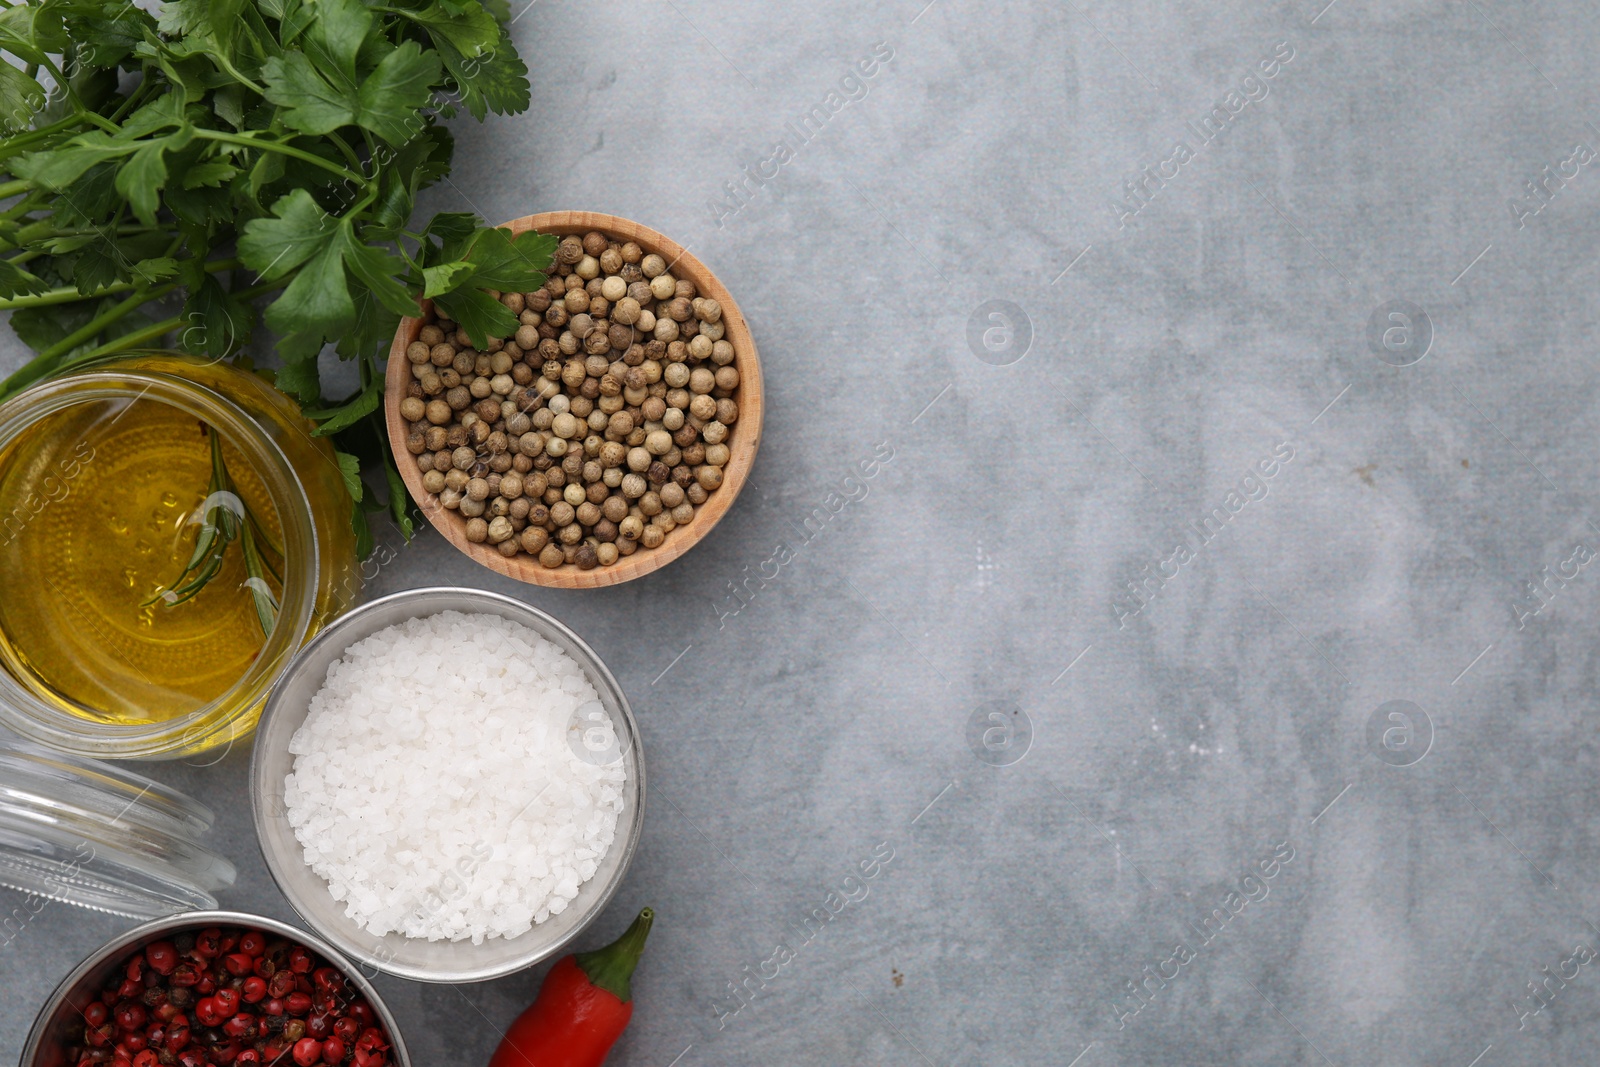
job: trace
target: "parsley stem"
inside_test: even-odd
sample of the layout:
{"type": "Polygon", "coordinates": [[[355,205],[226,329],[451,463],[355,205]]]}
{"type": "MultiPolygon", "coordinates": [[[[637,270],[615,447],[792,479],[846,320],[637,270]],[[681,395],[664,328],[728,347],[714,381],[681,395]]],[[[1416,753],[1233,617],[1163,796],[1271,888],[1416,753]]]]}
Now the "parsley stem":
{"type": "Polygon", "coordinates": [[[121,122],[128,113],[132,111],[135,106],[142,101],[147,91],[154,83],[154,79],[146,76],[119,105],[110,117],[113,122],[121,122]]]}
{"type": "MultiPolygon", "coordinates": [[[[177,329],[189,320],[182,314],[117,338],[86,353],[81,354],[63,362],[62,366],[76,365],[120,352],[139,348],[145,344],[157,340],[166,334],[177,329]]],[[[247,288],[233,293],[236,298],[245,300],[282,286],[270,283],[247,288]]]]}
{"type": "Polygon", "coordinates": [[[120,132],[120,127],[85,106],[75,87],[48,55],[44,55],[42,64],[65,94],[77,113],[77,117],[96,125],[107,132],[114,134],[120,132]]]}
{"type": "Polygon", "coordinates": [[[196,129],[194,135],[196,139],[209,140],[251,148],[272,151],[313,164],[365,187],[369,182],[360,175],[314,154],[281,142],[262,140],[253,137],[206,129],[196,129]]]}
{"type": "Polygon", "coordinates": [[[146,303],[178,287],[175,282],[152,288],[136,290],[125,300],[115,305],[83,327],[41,352],[0,383],[0,396],[5,396],[51,373],[57,366],[60,359],[74,348],[96,336],[107,326],[119,321],[146,303]]]}
{"type": "Polygon", "coordinates": [[[33,187],[31,181],[24,179],[16,179],[9,182],[0,183],[0,198],[5,198],[25,192],[31,191],[33,187]]]}
{"type": "Polygon", "coordinates": [[[336,134],[328,134],[328,138],[338,147],[352,168],[360,168],[361,164],[359,158],[345,140],[336,134]]]}
{"type": "Polygon", "coordinates": [[[39,189],[34,189],[11,207],[0,213],[0,219],[9,220],[15,220],[26,215],[36,208],[47,196],[46,191],[39,189]]]}
{"type": "Polygon", "coordinates": [[[40,140],[44,140],[57,133],[62,132],[80,124],[81,116],[74,114],[43,127],[5,139],[0,145],[0,158],[4,158],[40,140]]]}
{"type": "Polygon", "coordinates": [[[85,362],[118,352],[138,347],[158,339],[183,325],[186,319],[179,315],[123,336],[63,363],[63,366],[85,362]]]}
{"type": "Polygon", "coordinates": [[[239,83],[259,96],[264,96],[266,90],[256,84],[236,69],[223,50],[212,51],[210,58],[239,83]]]}
{"type": "MultiPolygon", "coordinates": [[[[7,299],[0,299],[0,311],[32,307],[38,307],[98,298],[129,291],[136,287],[136,282],[115,282],[89,293],[84,293],[74,287],[57,288],[43,293],[25,295],[7,299]]],[[[209,262],[203,267],[206,272],[215,273],[238,268],[242,264],[236,258],[209,262]]],[[[10,261],[15,264],[15,258],[10,261]]]]}

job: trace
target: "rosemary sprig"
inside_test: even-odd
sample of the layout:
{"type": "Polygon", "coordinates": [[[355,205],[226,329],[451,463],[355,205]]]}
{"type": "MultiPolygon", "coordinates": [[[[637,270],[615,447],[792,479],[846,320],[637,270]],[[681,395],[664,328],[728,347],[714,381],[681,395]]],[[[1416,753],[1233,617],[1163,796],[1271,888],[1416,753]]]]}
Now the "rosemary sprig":
{"type": "Polygon", "coordinates": [[[221,572],[229,544],[240,542],[247,578],[243,585],[248,589],[264,636],[271,636],[280,607],[267,576],[282,586],[282,576],[270,557],[283,560],[284,553],[236,491],[224,460],[219,435],[208,427],[203,427],[209,437],[212,467],[200,530],[191,557],[173,585],[143,603],[145,607],[160,602],[171,608],[192,599],[221,572]]]}

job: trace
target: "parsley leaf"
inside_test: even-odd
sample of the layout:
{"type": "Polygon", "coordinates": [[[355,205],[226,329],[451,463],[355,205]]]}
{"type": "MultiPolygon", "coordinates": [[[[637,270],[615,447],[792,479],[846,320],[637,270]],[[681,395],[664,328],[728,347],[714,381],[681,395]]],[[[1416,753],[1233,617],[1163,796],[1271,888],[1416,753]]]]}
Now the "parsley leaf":
{"type": "Polygon", "coordinates": [[[331,238],[333,226],[329,217],[305,189],[297,189],[272,204],[273,218],[253,220],[246,224],[237,245],[240,259],[266,281],[280,278],[303,263],[331,238]]]}
{"type": "Polygon", "coordinates": [[[555,241],[488,228],[474,214],[448,213],[411,222],[419,192],[448,174],[454,142],[443,122],[458,104],[477,117],[523,111],[530,101],[525,68],[502,25],[511,15],[503,0],[166,0],[155,17],[124,0],[28,0],[0,6],[0,181],[10,193],[0,227],[0,303],[18,336],[40,355],[0,384],[0,400],[79,357],[161,345],[246,366],[245,349],[259,326],[268,331],[279,365],[264,373],[337,443],[357,536],[370,545],[363,510],[389,510],[409,537],[410,507],[382,426],[383,366],[399,318],[430,298],[480,344],[517,328],[517,318],[484,290],[525,291],[543,282],[555,241]],[[331,351],[357,365],[361,387],[348,398],[325,398],[318,361],[331,351]],[[363,493],[360,456],[382,461],[389,499],[363,493]],[[45,93],[44,85],[59,63],[71,73],[62,92],[45,93]]]}
{"type": "Polygon", "coordinates": [[[266,309],[264,320],[269,327],[284,333],[319,333],[325,336],[336,334],[354,318],[355,309],[345,276],[342,246],[337,241],[328,243],[303,266],[280,296],[266,309]]]}
{"type": "Polygon", "coordinates": [[[269,59],[263,65],[262,73],[266,83],[266,100],[287,109],[283,114],[283,121],[303,133],[317,135],[329,133],[354,121],[357,102],[350,91],[333,87],[304,53],[291,53],[269,59]]]}
{"type": "Polygon", "coordinates": [[[360,124],[392,144],[402,144],[420,132],[422,122],[419,113],[431,99],[431,86],[440,80],[442,63],[437,55],[423,52],[415,41],[406,41],[386,56],[361,85],[358,98],[358,118],[360,124]]]}

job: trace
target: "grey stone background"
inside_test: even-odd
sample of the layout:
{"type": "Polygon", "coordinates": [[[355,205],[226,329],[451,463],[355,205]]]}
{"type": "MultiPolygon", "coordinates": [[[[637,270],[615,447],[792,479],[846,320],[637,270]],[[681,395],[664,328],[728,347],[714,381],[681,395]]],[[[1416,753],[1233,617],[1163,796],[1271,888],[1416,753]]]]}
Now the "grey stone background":
{"type": "MultiPolygon", "coordinates": [[[[769,387],[766,432],[753,483],[711,538],[668,570],[617,589],[571,595],[512,585],[424,535],[380,572],[373,593],[446,581],[508,591],[555,612],[594,645],[626,686],[642,725],[652,792],[641,851],[598,936],[650,902],[662,915],[635,986],[637,1014],[611,1062],[655,1067],[748,1064],[1544,1064],[1592,1059],[1600,976],[1577,949],[1600,947],[1594,727],[1596,577],[1573,561],[1600,547],[1596,500],[1596,165],[1564,162],[1599,143],[1593,6],[1566,0],[1298,0],[1292,3],[933,3],[747,5],[715,0],[585,4],[540,0],[517,13],[513,33],[534,70],[535,109],[458,131],[457,169],[429,206],[509,216],[580,207],[635,217],[686,242],[734,289],[758,337],[769,387]],[[895,850],[887,870],[720,1030],[716,1005],[882,841],[895,850]],[[894,57],[735,213],[709,205],[881,41],[894,57]],[[800,550],[736,615],[728,584],[758,573],[781,540],[800,550]],[[1123,184],[1173,158],[1179,140],[1191,156],[1134,211],[1123,184]],[[1209,144],[1194,127],[1232,91],[1255,96],[1209,144]],[[1166,969],[1181,938],[1192,958],[1136,1000],[1125,984],[1166,969]],[[885,441],[894,457],[872,480],[844,479],[885,441]],[[1271,80],[1246,82],[1283,42],[1292,55],[1271,80]],[[1024,711],[987,736],[989,701],[1024,711]],[[1017,305],[1005,319],[971,318],[990,299],[1017,305]],[[832,517],[808,540],[796,528],[818,506],[832,517]],[[1182,532],[1221,508],[1214,538],[1182,532]]],[[[383,984],[420,1064],[482,1064],[543,969],[472,987],[383,984]]],[[[38,1004],[66,969],[126,922],[52,905],[0,952],[0,1060],[13,1055],[38,1004]]],[[[159,764],[152,772],[219,810],[218,844],[242,872],[223,905],[293,918],[264,871],[248,824],[243,752],[210,768],[159,764]]]]}

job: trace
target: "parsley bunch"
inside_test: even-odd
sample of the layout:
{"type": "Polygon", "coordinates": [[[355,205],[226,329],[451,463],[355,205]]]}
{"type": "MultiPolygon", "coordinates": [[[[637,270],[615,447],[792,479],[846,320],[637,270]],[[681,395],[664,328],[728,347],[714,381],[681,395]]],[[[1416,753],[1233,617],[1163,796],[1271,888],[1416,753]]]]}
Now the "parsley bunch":
{"type": "Polygon", "coordinates": [[[0,0],[0,107],[0,309],[11,309],[13,329],[38,355],[0,384],[1,398],[65,367],[120,352],[164,344],[212,359],[236,359],[260,322],[273,334],[281,365],[273,378],[338,445],[363,553],[371,547],[363,510],[387,507],[409,535],[407,500],[382,428],[383,360],[400,315],[416,313],[418,296],[430,298],[478,344],[514,331],[517,319],[485,290],[526,291],[541,285],[555,239],[488,228],[472,213],[443,213],[412,229],[414,197],[448,173],[454,142],[442,122],[462,107],[474,117],[522,112],[530,104],[526,71],[502,25],[506,0],[168,0],[157,19],[124,0],[0,0]],[[350,396],[324,397],[316,357],[329,342],[358,366],[360,387],[350,396]],[[373,501],[359,477],[362,463],[384,468],[389,501],[373,501]]]}

